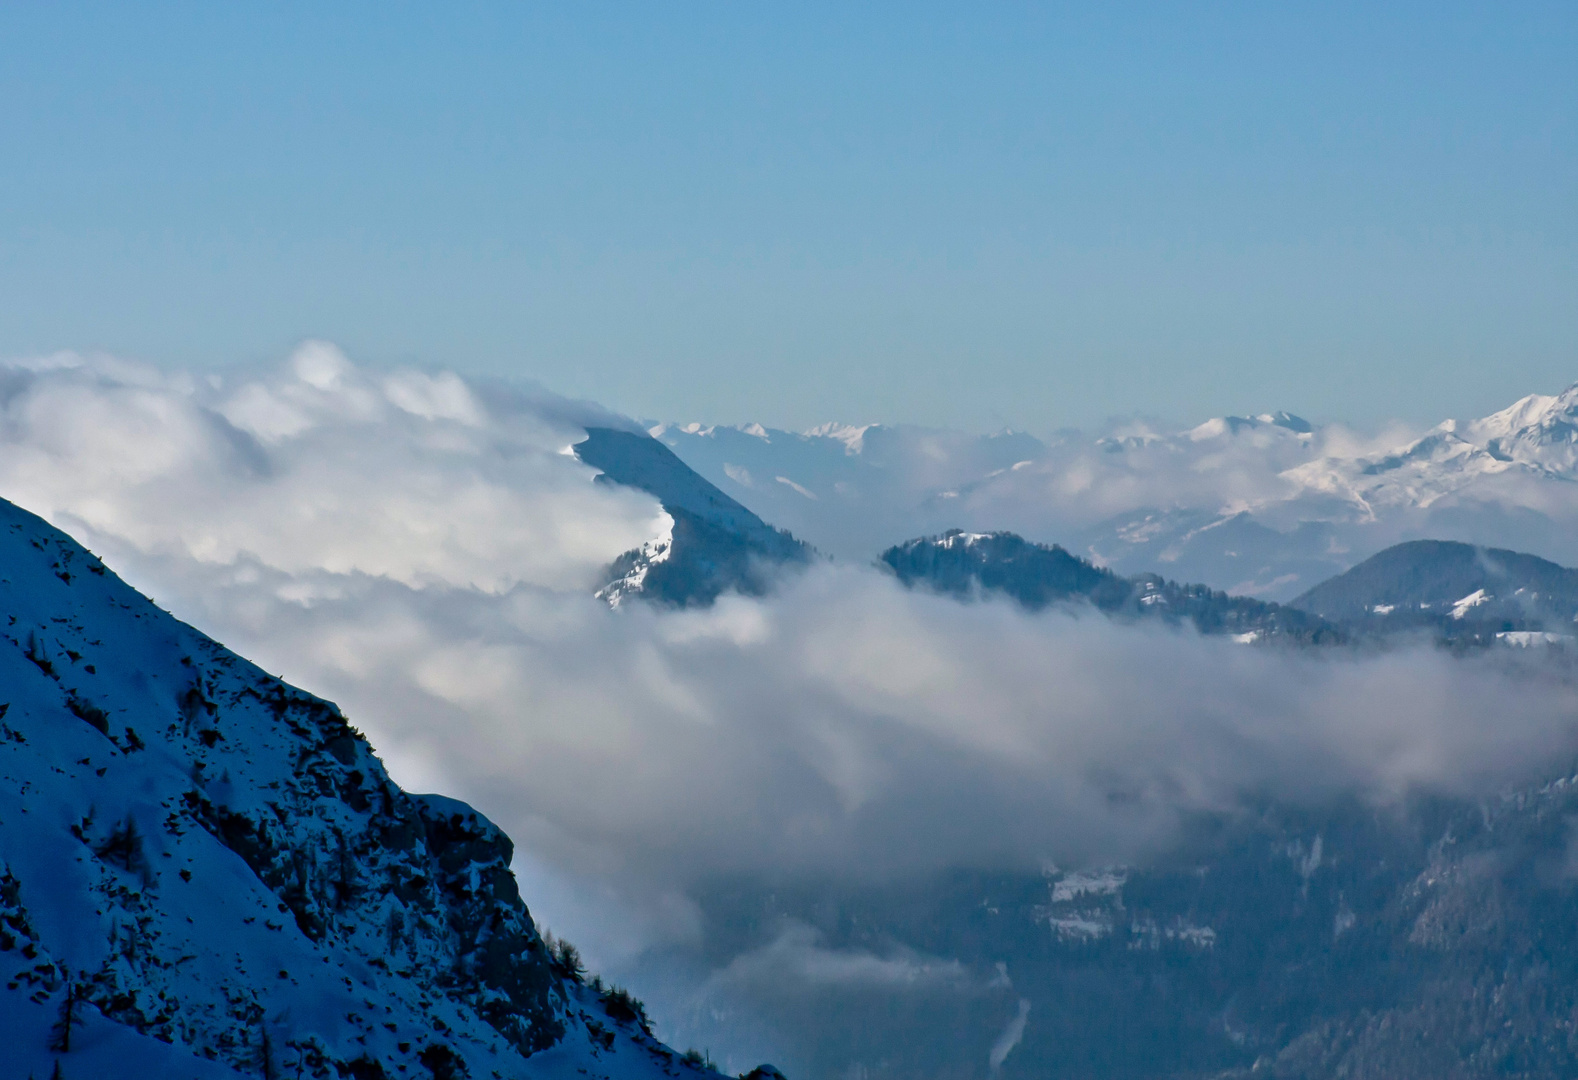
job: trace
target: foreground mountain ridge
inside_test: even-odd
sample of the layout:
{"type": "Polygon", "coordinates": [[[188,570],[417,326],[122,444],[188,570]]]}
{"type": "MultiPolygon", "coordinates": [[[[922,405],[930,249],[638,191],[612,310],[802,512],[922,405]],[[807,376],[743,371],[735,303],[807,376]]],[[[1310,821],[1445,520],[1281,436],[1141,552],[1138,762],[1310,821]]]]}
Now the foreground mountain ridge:
{"type": "Polygon", "coordinates": [[[698,1069],[651,1038],[638,1007],[625,995],[590,988],[540,937],[514,883],[509,838],[469,806],[440,796],[407,794],[392,782],[366,741],[332,705],[286,685],[154,606],[63,533],[7,502],[0,503],[0,898],[0,1028],[9,1076],[212,1078],[239,1076],[341,1078],[661,1077],[698,1069]]]}

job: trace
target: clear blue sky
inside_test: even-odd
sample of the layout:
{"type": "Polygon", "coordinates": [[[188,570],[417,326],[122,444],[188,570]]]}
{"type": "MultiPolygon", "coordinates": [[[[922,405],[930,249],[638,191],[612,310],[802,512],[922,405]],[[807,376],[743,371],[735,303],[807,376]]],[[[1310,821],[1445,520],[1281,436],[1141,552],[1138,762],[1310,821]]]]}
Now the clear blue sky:
{"type": "Polygon", "coordinates": [[[170,365],[226,365],[278,358],[303,336],[330,337],[361,359],[518,375],[646,417],[800,425],[836,418],[1047,430],[1135,411],[1183,418],[1284,407],[1321,417],[1432,419],[1479,412],[1578,380],[1578,4],[1566,3],[1162,4],[562,4],[4,4],[0,20],[0,356],[97,347],[170,365]]]}

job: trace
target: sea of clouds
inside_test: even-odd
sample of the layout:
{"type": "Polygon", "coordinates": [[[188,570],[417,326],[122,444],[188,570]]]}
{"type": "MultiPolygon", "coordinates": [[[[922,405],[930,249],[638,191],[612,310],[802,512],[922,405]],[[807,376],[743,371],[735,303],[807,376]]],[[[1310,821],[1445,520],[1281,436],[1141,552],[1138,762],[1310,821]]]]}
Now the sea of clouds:
{"type": "MultiPolygon", "coordinates": [[[[1369,656],[1294,654],[1062,610],[1033,615],[1001,602],[963,603],[904,589],[874,567],[826,563],[788,578],[767,598],[726,597],[709,610],[610,609],[591,595],[607,562],[663,530],[666,515],[650,496],[600,483],[568,450],[589,423],[626,423],[595,406],[448,373],[359,369],[331,345],[309,342],[276,369],[219,375],[167,372],[108,358],[62,355],[0,368],[0,494],[69,531],[160,604],[287,680],[339,702],[407,787],[469,799],[515,838],[524,893],[541,919],[576,940],[596,963],[619,969],[653,949],[699,948],[705,930],[696,895],[710,880],[874,880],[962,867],[1010,869],[1122,862],[1165,847],[1185,813],[1232,808],[1247,791],[1313,801],[1346,794],[1386,803],[1418,788],[1472,793],[1532,775],[1578,748],[1578,690],[1559,672],[1406,648],[1369,656]]],[[[778,980],[928,984],[963,977],[943,958],[832,952],[807,928],[790,922],[767,948],[700,968],[696,979],[712,987],[772,970],[778,980]]]]}

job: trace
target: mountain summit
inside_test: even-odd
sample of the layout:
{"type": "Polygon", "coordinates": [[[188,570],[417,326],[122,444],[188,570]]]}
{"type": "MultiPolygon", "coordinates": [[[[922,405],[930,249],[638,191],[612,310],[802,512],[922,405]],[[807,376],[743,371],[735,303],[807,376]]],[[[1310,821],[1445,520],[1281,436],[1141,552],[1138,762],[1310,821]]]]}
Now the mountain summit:
{"type": "Polygon", "coordinates": [[[1512,640],[1528,642],[1529,635],[1570,640],[1578,614],[1578,572],[1528,554],[1445,541],[1421,540],[1393,546],[1312,589],[1292,602],[1294,606],[1330,619],[1376,630],[1423,626],[1460,633],[1466,628],[1478,627],[1512,640]]]}
{"type": "Polygon", "coordinates": [[[1578,384],[1574,384],[1557,396],[1529,395],[1504,410],[1465,425],[1465,437],[1484,446],[1492,456],[1537,467],[1568,478],[1578,477],[1578,384]]]}
{"type": "Polygon", "coordinates": [[[679,606],[709,603],[727,589],[755,595],[764,592],[778,567],[809,563],[813,550],[784,530],[776,529],[692,470],[663,444],[649,435],[610,428],[588,427],[586,439],[573,447],[580,460],[602,471],[599,480],[642,490],[658,498],[671,520],[669,533],[623,555],[609,569],[608,580],[598,594],[615,606],[631,595],[679,606]]]}

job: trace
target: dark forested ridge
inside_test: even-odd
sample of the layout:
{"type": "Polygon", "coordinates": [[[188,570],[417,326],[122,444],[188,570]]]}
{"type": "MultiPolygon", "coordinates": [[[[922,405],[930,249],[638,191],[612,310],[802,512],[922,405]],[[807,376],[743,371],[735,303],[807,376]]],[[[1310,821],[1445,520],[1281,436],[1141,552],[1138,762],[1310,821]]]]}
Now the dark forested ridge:
{"type": "Polygon", "coordinates": [[[971,534],[955,529],[939,536],[912,540],[883,551],[879,561],[910,587],[923,587],[962,598],[995,594],[1010,597],[1032,611],[1060,602],[1086,602],[1106,614],[1124,618],[1155,619],[1175,624],[1189,623],[1201,633],[1253,635],[1255,640],[1275,638],[1316,644],[1345,640],[1345,631],[1317,615],[1246,597],[1233,596],[1207,587],[1174,582],[1152,573],[1123,578],[1059,547],[1032,543],[1012,533],[971,534]]]}
{"type": "Polygon", "coordinates": [[[1510,633],[1572,634],[1578,613],[1578,571],[1529,554],[1450,541],[1420,540],[1392,546],[1318,585],[1291,602],[1294,607],[1377,634],[1417,628],[1451,639],[1510,633]]]}
{"type": "Polygon", "coordinates": [[[1390,1080],[1553,1080],[1578,1075],[1578,880],[1566,871],[1578,807],[1578,777],[1567,776],[1488,800],[1419,798],[1384,810],[1346,799],[1317,811],[1264,800],[1232,814],[1198,817],[1172,852],[1144,863],[1012,874],[966,871],[857,889],[800,888],[718,894],[707,914],[739,950],[758,944],[775,919],[792,917],[815,929],[829,947],[931,959],[933,970],[957,962],[957,978],[979,988],[973,993],[864,992],[834,986],[818,998],[768,998],[774,1021],[820,1032],[809,1074],[834,1077],[848,1060],[862,1060],[869,1080],[927,1077],[1142,1080],[1334,1080],[1362,1077],[1390,1080]],[[988,1054],[1010,1045],[993,1070],[988,1054]]]}

